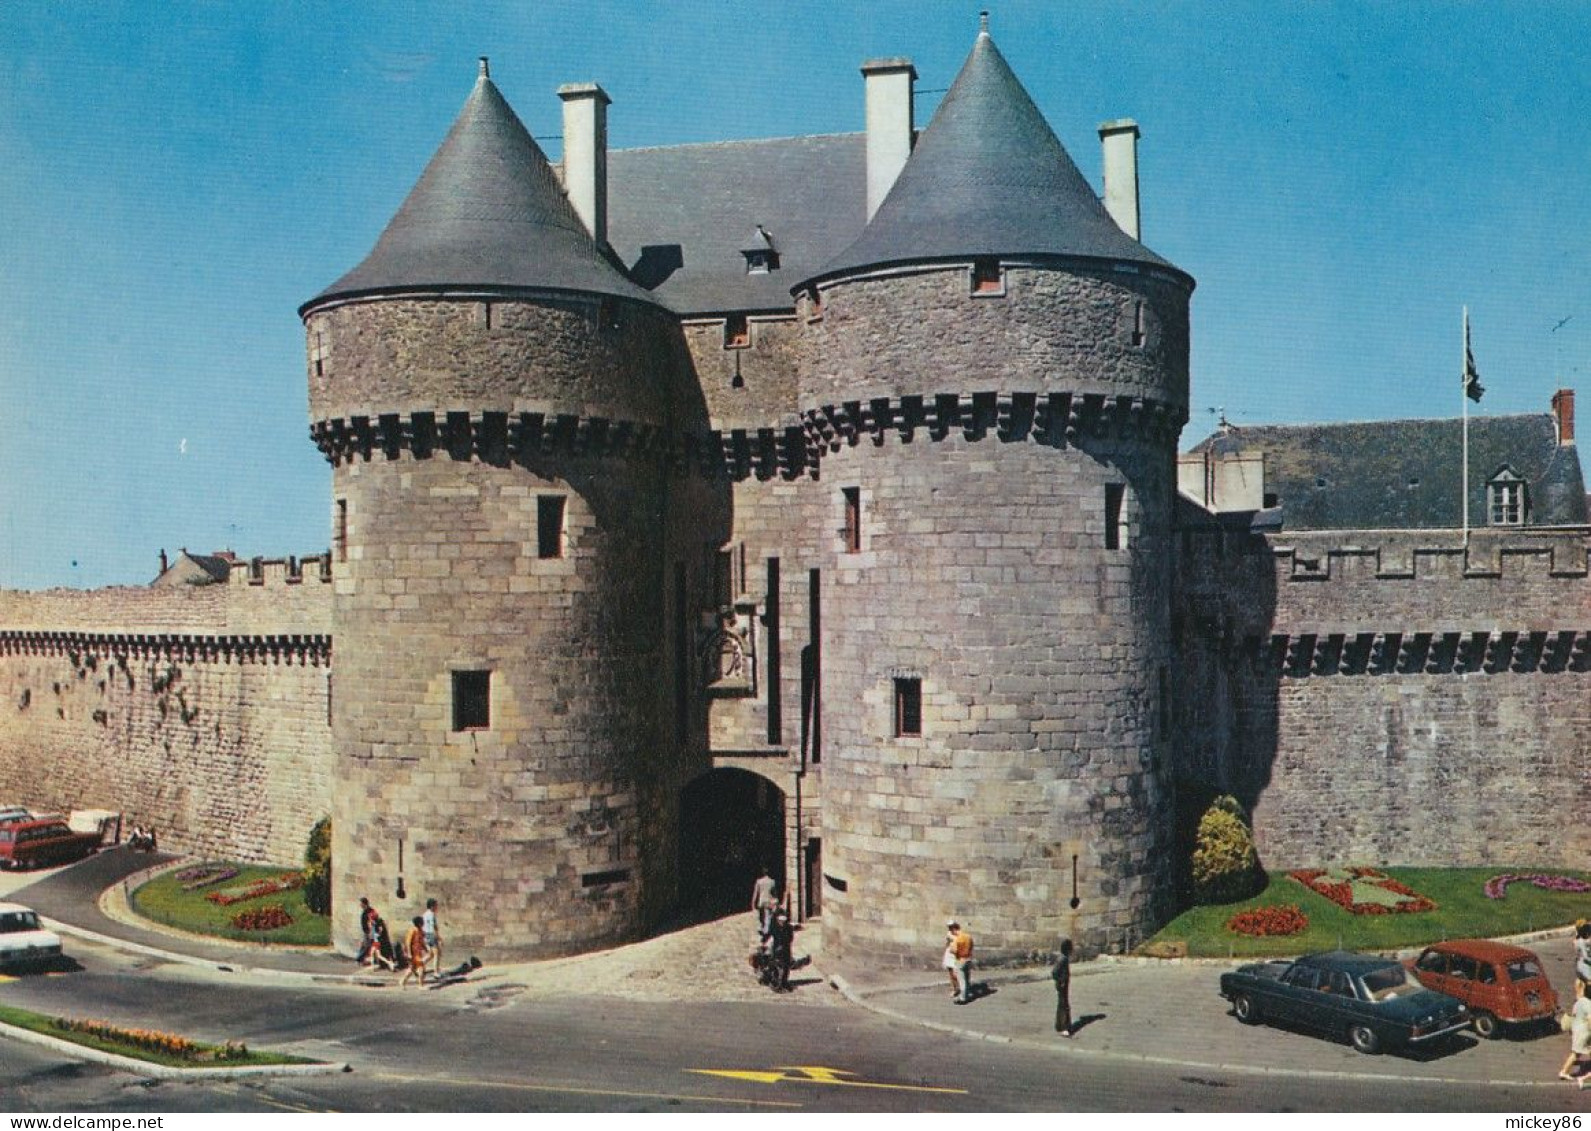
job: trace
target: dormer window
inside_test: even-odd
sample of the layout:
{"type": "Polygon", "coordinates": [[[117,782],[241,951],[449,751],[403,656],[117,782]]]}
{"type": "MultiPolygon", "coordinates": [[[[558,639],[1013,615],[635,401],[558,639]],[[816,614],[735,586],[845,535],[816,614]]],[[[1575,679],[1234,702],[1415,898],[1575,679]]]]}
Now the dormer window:
{"type": "Polygon", "coordinates": [[[1528,512],[1528,500],[1525,482],[1508,467],[1504,466],[1488,481],[1488,504],[1489,524],[1495,526],[1524,525],[1528,512]]]}
{"type": "Polygon", "coordinates": [[[771,235],[759,223],[754,229],[741,252],[746,261],[746,274],[766,274],[779,268],[779,255],[771,235]]]}

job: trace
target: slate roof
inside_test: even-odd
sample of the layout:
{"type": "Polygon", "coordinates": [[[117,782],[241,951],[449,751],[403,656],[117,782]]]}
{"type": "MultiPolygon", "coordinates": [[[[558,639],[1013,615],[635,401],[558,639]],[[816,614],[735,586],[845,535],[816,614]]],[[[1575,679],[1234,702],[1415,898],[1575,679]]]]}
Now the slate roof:
{"type": "Polygon", "coordinates": [[[985,30],[883,202],[857,240],[818,270],[815,280],[876,266],[980,255],[1001,256],[1050,255],[1126,261],[1177,270],[1174,266],[1121,231],[1071,159],[985,30]]]}
{"type": "Polygon", "coordinates": [[[547,159],[482,67],[482,72],[449,133],[366,260],[300,308],[300,314],[330,299],[417,291],[563,289],[656,302],[646,291],[632,283],[601,253],[567,199],[547,159]]]}
{"type": "Polygon", "coordinates": [[[184,549],[180,551],[175,561],[151,582],[151,586],[166,586],[220,583],[227,581],[235,559],[229,556],[193,554],[184,549]]]}
{"type": "MultiPolygon", "coordinates": [[[[1240,427],[1209,437],[1191,450],[1219,453],[1264,452],[1265,494],[1277,496],[1283,530],[1459,528],[1462,521],[1462,420],[1455,418],[1286,426],[1240,427]]],[[[1532,525],[1576,525],[1588,523],[1586,491],[1576,447],[1557,444],[1554,418],[1544,413],[1470,418],[1470,523],[1473,528],[1488,525],[1487,483],[1506,465],[1528,485],[1527,522],[1532,525]]]]}
{"type": "Polygon", "coordinates": [[[791,287],[832,257],[860,232],[865,222],[865,136],[859,133],[609,151],[609,239],[634,278],[679,314],[697,314],[792,309],[791,287]],[[779,257],[779,268],[764,274],[748,274],[743,250],[758,225],[770,233],[779,257]]]}
{"type": "Polygon", "coordinates": [[[300,314],[332,299],[423,291],[556,288],[652,300],[683,316],[793,309],[792,292],[806,281],[862,267],[980,255],[1065,255],[1174,267],[1120,231],[986,33],[982,34],[871,225],[866,218],[865,134],[857,133],[608,151],[609,257],[597,248],[562,191],[556,172],[488,76],[483,73],[446,138],[366,260],[300,308],[300,314]],[[770,233],[779,256],[778,270],[748,274],[742,250],[758,226],[770,233]]]}

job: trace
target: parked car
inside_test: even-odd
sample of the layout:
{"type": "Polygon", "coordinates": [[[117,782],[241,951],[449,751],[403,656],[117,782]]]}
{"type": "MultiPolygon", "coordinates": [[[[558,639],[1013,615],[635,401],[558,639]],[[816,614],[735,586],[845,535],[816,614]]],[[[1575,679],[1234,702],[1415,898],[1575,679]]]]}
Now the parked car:
{"type": "Polygon", "coordinates": [[[1527,1025],[1556,1017],[1559,1002],[1537,955],[1526,948],[1485,940],[1455,940],[1432,945],[1409,963],[1412,974],[1426,988],[1458,998],[1469,1007],[1474,1029],[1484,1039],[1499,1037],[1502,1025],[1527,1025]]]}
{"type": "Polygon", "coordinates": [[[0,867],[24,868],[69,862],[87,856],[98,848],[102,840],[101,833],[75,832],[62,820],[32,820],[0,825],[0,867]]]}
{"type": "Polygon", "coordinates": [[[0,902],[0,968],[17,968],[55,963],[62,958],[62,943],[58,935],[42,928],[35,912],[18,904],[0,902]]]}
{"type": "Polygon", "coordinates": [[[1294,961],[1276,961],[1246,965],[1220,976],[1220,994],[1232,1003],[1234,1016],[1247,1025],[1271,1019],[1347,1038],[1356,1050],[1368,1054],[1391,1048],[1428,1043],[1470,1027],[1469,1009],[1458,999],[1422,987],[1397,960],[1350,952],[1337,951],[1304,956],[1294,961]]]}
{"type": "Polygon", "coordinates": [[[0,825],[33,819],[29,810],[24,807],[11,805],[0,805],[0,825]]]}

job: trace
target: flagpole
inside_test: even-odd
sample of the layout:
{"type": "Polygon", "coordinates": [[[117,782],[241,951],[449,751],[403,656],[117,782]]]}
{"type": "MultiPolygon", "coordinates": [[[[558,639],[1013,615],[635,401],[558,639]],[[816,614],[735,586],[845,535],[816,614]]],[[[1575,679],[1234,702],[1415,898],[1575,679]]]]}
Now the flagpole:
{"type": "Polygon", "coordinates": [[[1462,503],[1463,545],[1467,549],[1469,536],[1468,471],[1468,401],[1469,329],[1467,304],[1463,308],[1463,341],[1461,347],[1461,398],[1463,418],[1462,492],[1462,503]]]}

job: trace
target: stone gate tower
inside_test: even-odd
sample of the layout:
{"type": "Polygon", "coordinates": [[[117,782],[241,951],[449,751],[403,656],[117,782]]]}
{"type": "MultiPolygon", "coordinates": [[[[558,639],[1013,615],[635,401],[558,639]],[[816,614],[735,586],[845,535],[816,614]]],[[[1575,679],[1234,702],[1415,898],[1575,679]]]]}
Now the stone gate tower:
{"type": "Polygon", "coordinates": [[[797,289],[805,319],[799,394],[803,416],[821,448],[820,498],[810,519],[827,554],[822,595],[824,938],[831,950],[921,963],[952,913],[974,929],[981,953],[996,959],[1052,950],[1063,933],[1091,952],[1155,929],[1170,905],[1170,526],[1175,487],[1175,440],[1187,414],[1189,277],[1122,231],[1097,199],[985,31],[894,184],[855,243],[797,289]]]}
{"type": "MultiPolygon", "coordinates": [[[[395,915],[410,914],[426,895],[441,898],[452,952],[540,956],[582,950],[638,933],[651,905],[672,900],[673,854],[655,846],[674,820],[668,777],[675,735],[658,727],[671,689],[665,677],[665,563],[677,552],[663,451],[689,419],[683,346],[677,321],[623,276],[571,204],[546,159],[492,82],[482,59],[480,78],[446,139],[366,260],[300,308],[307,329],[313,434],[334,468],[335,641],[337,665],[331,712],[337,761],[333,810],[337,945],[354,946],[352,900],[366,892],[395,915]]],[[[586,120],[600,131],[607,96],[586,86],[586,120]]]]}

